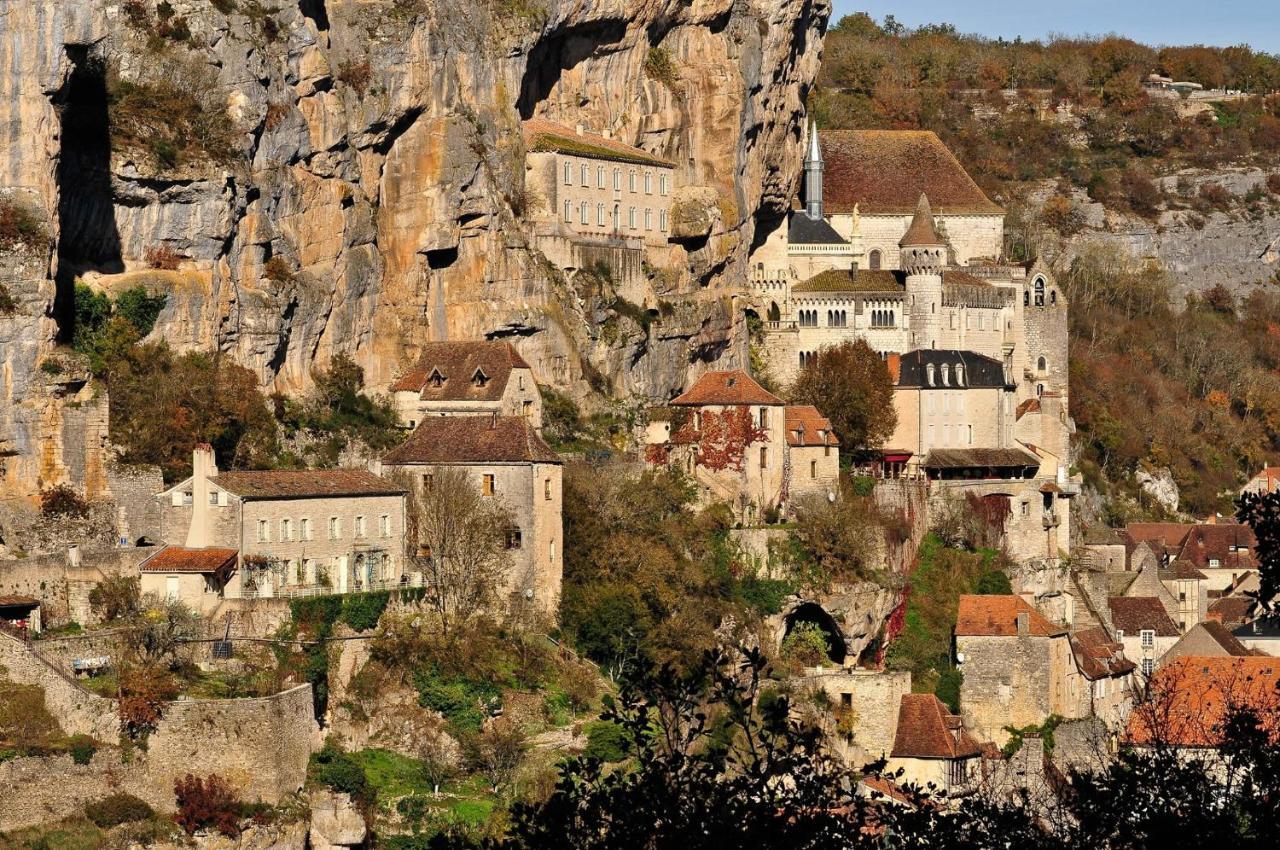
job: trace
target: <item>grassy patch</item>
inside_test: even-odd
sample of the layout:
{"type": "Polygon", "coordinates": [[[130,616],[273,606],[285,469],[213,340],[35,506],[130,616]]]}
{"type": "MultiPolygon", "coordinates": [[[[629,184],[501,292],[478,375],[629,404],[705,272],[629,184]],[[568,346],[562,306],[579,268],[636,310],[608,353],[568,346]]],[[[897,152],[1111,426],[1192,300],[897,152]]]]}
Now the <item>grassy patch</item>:
{"type": "Polygon", "coordinates": [[[38,686],[17,684],[6,680],[0,680],[0,751],[10,752],[14,755],[33,755],[67,750],[68,744],[56,720],[46,709],[44,690],[38,686]]]}
{"type": "Polygon", "coordinates": [[[14,832],[7,835],[0,835],[0,850],[97,850],[103,846],[106,838],[105,833],[85,818],[75,818],[53,824],[44,825],[14,832]]]}
{"type": "Polygon", "coordinates": [[[368,785],[378,796],[379,800],[389,800],[411,795],[429,795],[432,790],[424,774],[420,761],[391,751],[373,748],[353,753],[352,757],[364,770],[368,785]]]}

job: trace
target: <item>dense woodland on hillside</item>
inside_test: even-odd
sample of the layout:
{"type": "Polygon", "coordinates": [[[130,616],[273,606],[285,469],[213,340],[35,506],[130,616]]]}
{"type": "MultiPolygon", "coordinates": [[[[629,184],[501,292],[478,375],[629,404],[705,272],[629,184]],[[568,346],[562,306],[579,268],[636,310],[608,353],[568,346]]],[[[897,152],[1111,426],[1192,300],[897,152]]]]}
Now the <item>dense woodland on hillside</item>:
{"type": "MultiPolygon", "coordinates": [[[[1255,218],[1280,206],[1280,58],[1241,47],[1149,47],[1118,36],[1012,43],[959,33],[946,24],[907,30],[889,18],[880,24],[860,13],[841,19],[828,34],[822,75],[811,106],[823,128],[927,128],[939,134],[983,188],[1009,211],[1006,252],[1015,261],[1035,254],[1046,239],[1072,238],[1084,223],[1073,193],[1082,191],[1111,210],[1155,220],[1166,210],[1185,210],[1194,223],[1215,212],[1255,218]],[[1230,165],[1248,165],[1274,171],[1262,187],[1240,198],[1211,183],[1196,190],[1166,191],[1155,179],[1188,167],[1210,169],[1230,165]],[[1180,118],[1176,99],[1148,94],[1140,82],[1153,72],[1247,95],[1180,118]],[[1050,191],[1044,203],[1028,201],[1029,191],[1050,191]]],[[[1086,247],[1059,274],[1071,300],[1072,412],[1078,426],[1079,469],[1106,498],[1103,518],[1112,522],[1160,514],[1160,506],[1143,499],[1133,477],[1139,469],[1169,468],[1182,493],[1181,509],[1196,514],[1226,510],[1244,478],[1280,453],[1280,292],[1270,280],[1242,295],[1214,287],[1183,303],[1173,298],[1160,268],[1137,268],[1107,248],[1086,247]]]]}

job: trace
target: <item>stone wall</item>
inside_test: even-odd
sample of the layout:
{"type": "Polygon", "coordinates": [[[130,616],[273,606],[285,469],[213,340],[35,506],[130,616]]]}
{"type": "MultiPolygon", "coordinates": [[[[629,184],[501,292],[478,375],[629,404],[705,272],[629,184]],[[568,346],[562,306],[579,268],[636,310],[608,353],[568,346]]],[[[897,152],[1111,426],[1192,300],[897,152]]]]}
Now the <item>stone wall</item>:
{"type": "Polygon", "coordinates": [[[142,537],[153,544],[160,541],[161,526],[159,501],[155,497],[165,489],[161,472],[158,466],[131,466],[120,464],[108,464],[106,472],[109,486],[118,511],[117,526],[120,539],[128,543],[136,544],[142,537]]]}
{"type": "MultiPolygon", "coordinates": [[[[51,714],[57,718],[65,734],[86,734],[103,741],[112,741],[117,738],[119,729],[115,702],[88,692],[79,687],[68,674],[63,673],[31,651],[29,647],[17,639],[4,633],[0,633],[0,665],[7,670],[6,676],[15,683],[36,685],[44,689],[46,704],[51,714]]],[[[0,830],[6,828],[0,823],[0,830]]]]}
{"type": "Polygon", "coordinates": [[[827,694],[833,707],[846,705],[852,708],[856,717],[852,739],[839,741],[838,750],[851,765],[861,766],[872,760],[887,756],[891,752],[896,734],[901,697],[912,690],[910,672],[881,672],[861,670],[848,670],[808,675],[798,682],[821,690],[827,694]]]}
{"type": "Polygon", "coordinates": [[[956,636],[956,651],[965,658],[958,666],[963,675],[960,699],[965,726],[980,740],[1002,745],[1009,738],[1004,726],[1022,727],[1041,724],[1052,712],[1051,693],[1052,675],[1051,642],[1057,640],[1065,642],[1065,638],[956,636]]]}
{"type": "Polygon", "coordinates": [[[88,592],[95,585],[108,577],[120,575],[137,575],[137,564],[154,550],[122,548],[79,553],[80,567],[71,567],[66,552],[0,562],[0,595],[14,594],[34,597],[41,602],[43,623],[46,628],[61,626],[73,621],[86,624],[94,620],[88,605],[88,592]]]}

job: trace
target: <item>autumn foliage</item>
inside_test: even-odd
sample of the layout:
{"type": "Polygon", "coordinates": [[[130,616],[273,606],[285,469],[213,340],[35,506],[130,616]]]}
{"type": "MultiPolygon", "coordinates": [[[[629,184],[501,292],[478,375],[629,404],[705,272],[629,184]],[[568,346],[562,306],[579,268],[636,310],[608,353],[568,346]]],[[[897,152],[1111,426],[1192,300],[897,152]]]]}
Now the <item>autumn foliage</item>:
{"type": "Polygon", "coordinates": [[[176,781],[174,790],[178,809],[175,820],[189,834],[194,834],[198,831],[213,829],[228,837],[237,837],[240,832],[238,809],[238,802],[228,782],[214,773],[203,779],[188,773],[184,778],[176,781]]]}
{"type": "Polygon", "coordinates": [[[672,444],[696,447],[696,462],[698,466],[714,471],[732,470],[743,471],[747,447],[754,443],[768,441],[768,429],[759,427],[750,409],[744,406],[729,407],[718,413],[711,410],[703,410],[686,420],[672,432],[672,444]]]}

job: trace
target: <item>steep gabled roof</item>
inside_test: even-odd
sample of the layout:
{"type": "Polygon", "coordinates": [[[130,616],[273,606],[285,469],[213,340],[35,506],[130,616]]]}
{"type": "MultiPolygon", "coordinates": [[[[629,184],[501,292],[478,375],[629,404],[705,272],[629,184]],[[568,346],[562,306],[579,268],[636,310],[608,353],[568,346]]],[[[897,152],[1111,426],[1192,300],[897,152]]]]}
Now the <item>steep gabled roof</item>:
{"type": "Polygon", "coordinates": [[[1028,620],[1028,635],[1042,637],[1064,634],[1066,630],[1054,625],[1032,606],[1017,595],[960,595],[955,632],[956,636],[988,636],[1011,637],[1018,635],[1017,622],[1018,615],[1025,614],[1028,620]]]}
{"type": "Polygon", "coordinates": [[[1185,580],[1205,580],[1206,576],[1197,569],[1188,561],[1179,558],[1166,568],[1158,570],[1160,581],[1185,580]]]}
{"type": "Polygon", "coordinates": [[[503,398],[512,369],[529,369],[528,365],[509,342],[502,341],[471,341],[434,342],[425,343],[417,365],[398,379],[391,387],[392,392],[416,392],[425,401],[497,401],[503,398]],[[487,379],[480,384],[474,380],[478,371],[487,379]],[[441,379],[439,387],[433,379],[436,374],[441,379]]]}
{"type": "Polygon", "coordinates": [[[705,372],[690,388],[669,403],[674,406],[733,405],[784,405],[782,400],[766,390],[754,379],[742,370],[705,372]]]}
{"type": "Polygon", "coordinates": [[[635,146],[584,130],[580,135],[577,129],[543,119],[531,119],[524,122],[522,127],[528,152],[553,152],[596,159],[672,168],[672,162],[635,146]]]}
{"type": "Polygon", "coordinates": [[[991,388],[1004,388],[1007,384],[1003,364],[998,360],[972,351],[949,349],[917,349],[901,355],[898,387],[967,388],[982,387],[991,388]],[[957,382],[956,366],[964,366],[964,380],[962,384],[957,382]],[[943,384],[941,368],[945,365],[949,370],[948,384],[943,384]],[[928,383],[929,366],[934,368],[934,383],[928,383]]]}
{"type": "Polygon", "coordinates": [[[849,243],[824,219],[812,219],[802,211],[792,213],[788,226],[788,243],[792,245],[817,244],[836,245],[849,243]]]}
{"type": "Polygon", "coordinates": [[[1250,650],[1226,627],[1222,623],[1211,620],[1205,620],[1195,625],[1177,642],[1170,648],[1169,653],[1174,657],[1184,654],[1178,651],[1184,643],[1190,643],[1202,635],[1206,637],[1219,647],[1222,655],[1240,657],[1264,654],[1259,651],[1250,650]]]}
{"type": "Polygon", "coordinates": [[[1136,669],[1136,665],[1124,656],[1122,644],[1112,640],[1102,627],[1094,627],[1070,634],[1070,644],[1078,669],[1089,681],[1126,675],[1136,669]]]}
{"type": "Polygon", "coordinates": [[[1113,597],[1107,600],[1113,628],[1123,631],[1127,635],[1138,635],[1143,631],[1153,631],[1157,637],[1176,637],[1181,633],[1169,616],[1160,600],[1154,597],[1113,597]]]}
{"type": "Polygon", "coordinates": [[[1218,568],[1243,569],[1254,569],[1258,565],[1253,553],[1256,546],[1256,537],[1251,527],[1245,524],[1233,523],[1204,523],[1192,527],[1183,544],[1178,557],[1201,569],[1212,568],[1209,561],[1218,560],[1218,568]]]}
{"type": "Polygon", "coordinates": [[[1199,748],[1217,746],[1222,740],[1223,725],[1232,707],[1249,707],[1258,711],[1260,720],[1275,741],[1279,731],[1276,718],[1280,718],[1277,686],[1280,682],[1280,659],[1268,656],[1245,656],[1207,657],[1183,656],[1158,669],[1150,681],[1149,690],[1156,695],[1149,708],[1137,706],[1130,716],[1127,729],[1128,740],[1140,745],[1163,742],[1183,747],[1199,748]]]}
{"type": "Polygon", "coordinates": [[[1252,598],[1244,596],[1228,596],[1217,599],[1210,603],[1208,607],[1207,616],[1210,620],[1222,623],[1226,627],[1233,629],[1246,623],[1256,603],[1252,598]]]}
{"type": "Polygon", "coordinates": [[[238,552],[234,549],[220,547],[188,548],[176,546],[166,546],[143,561],[138,567],[142,573],[170,573],[223,574],[228,572],[236,563],[238,552]]]}
{"type": "Polygon", "coordinates": [[[833,431],[830,420],[826,417],[813,405],[790,405],[785,408],[785,426],[788,444],[792,446],[839,446],[839,441],[833,431]]]}
{"type": "Polygon", "coordinates": [[[332,470],[276,470],[224,472],[209,480],[217,486],[246,500],[269,499],[359,497],[363,496],[402,495],[404,490],[364,469],[336,469],[332,470]]]}
{"type": "Polygon", "coordinates": [[[936,214],[1002,214],[1003,210],[986,196],[940,139],[932,131],[844,130],[823,132],[820,141],[825,162],[824,181],[824,205],[828,213],[851,213],[856,203],[863,214],[911,214],[921,194],[927,192],[936,214]]]}
{"type": "Polygon", "coordinates": [[[934,758],[947,759],[975,757],[980,754],[980,745],[965,731],[961,717],[950,713],[944,704],[933,694],[910,693],[901,696],[896,733],[891,758],[934,758]]]}
{"type": "Polygon", "coordinates": [[[560,457],[548,447],[528,419],[520,417],[464,416],[425,418],[404,443],[387,454],[382,461],[388,465],[494,463],[561,463],[560,457]]]}

